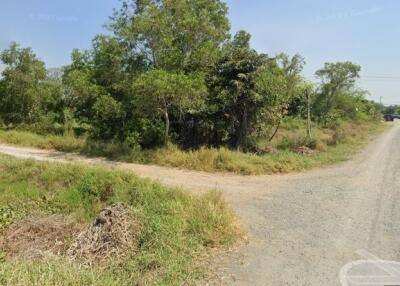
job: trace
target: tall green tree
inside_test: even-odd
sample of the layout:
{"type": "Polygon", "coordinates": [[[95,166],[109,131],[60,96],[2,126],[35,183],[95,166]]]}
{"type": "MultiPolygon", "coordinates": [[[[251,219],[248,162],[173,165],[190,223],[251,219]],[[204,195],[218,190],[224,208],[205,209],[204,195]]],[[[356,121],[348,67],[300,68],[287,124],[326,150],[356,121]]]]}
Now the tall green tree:
{"type": "MultiPolygon", "coordinates": [[[[270,137],[270,142],[278,132],[282,120],[289,112],[290,105],[296,98],[300,99],[304,97],[304,81],[301,75],[305,62],[304,58],[298,54],[291,57],[284,53],[280,53],[275,59],[274,63],[277,65],[281,72],[275,72],[274,77],[274,83],[279,83],[279,86],[275,93],[270,94],[274,99],[270,104],[270,115],[271,113],[269,124],[277,126],[270,137]],[[283,79],[280,77],[283,76],[283,79]]],[[[268,87],[264,86],[262,90],[268,90],[268,87]]],[[[270,70],[277,69],[272,66],[270,66],[270,70]]],[[[270,85],[274,87],[274,84],[270,85]]]]}
{"type": "Polygon", "coordinates": [[[208,70],[218,57],[221,44],[228,39],[230,26],[227,16],[227,6],[222,0],[123,0],[121,10],[115,11],[109,27],[119,39],[126,44],[132,56],[143,58],[149,67],[171,71],[183,71],[188,72],[208,70]]]}
{"type": "Polygon", "coordinates": [[[93,127],[92,134],[91,134],[93,138],[105,140],[118,139],[124,139],[124,135],[126,134],[125,127],[125,115],[126,117],[125,111],[121,102],[119,102],[112,97],[108,95],[101,95],[97,98],[93,108],[94,114],[91,123],[93,127]]]}
{"type": "Polygon", "coordinates": [[[95,112],[93,108],[98,98],[102,95],[107,95],[107,92],[103,86],[96,84],[93,74],[94,74],[93,61],[90,53],[86,51],[84,52],[74,49],[71,56],[72,63],[64,69],[63,79],[63,83],[66,89],[66,105],[70,108],[77,119],[83,122],[90,124],[95,112]]]}
{"type": "Polygon", "coordinates": [[[199,112],[203,102],[204,95],[206,92],[203,79],[194,75],[188,76],[182,73],[167,72],[162,70],[152,70],[143,74],[134,82],[133,87],[135,94],[134,105],[143,116],[148,117],[154,117],[155,114],[162,116],[165,123],[165,143],[167,144],[170,138],[171,114],[173,112],[180,114],[199,112]]]}
{"type": "MultiPolygon", "coordinates": [[[[267,56],[258,54],[255,50],[250,48],[250,34],[244,31],[239,31],[231,42],[226,47],[223,55],[215,65],[209,79],[208,83],[210,91],[209,103],[211,108],[216,115],[216,119],[224,124],[216,124],[228,133],[226,136],[229,143],[239,150],[246,148],[248,143],[249,128],[253,123],[255,119],[255,110],[259,108],[259,104],[260,97],[256,90],[257,71],[267,62],[267,56]]],[[[219,132],[219,130],[214,131],[219,132]]]]}
{"type": "Polygon", "coordinates": [[[45,65],[43,61],[39,60],[30,48],[22,48],[14,42],[5,50],[0,54],[0,58],[4,65],[6,66],[2,73],[1,85],[3,90],[0,96],[0,108],[1,116],[6,123],[32,123],[39,114],[41,106],[40,107],[41,100],[40,85],[45,80],[47,75],[45,65]]]}
{"type": "Polygon", "coordinates": [[[347,61],[348,62],[326,63],[324,67],[316,72],[316,76],[320,78],[321,84],[320,92],[316,98],[315,107],[317,113],[321,118],[328,114],[334,109],[340,95],[351,94],[351,92],[355,87],[356,80],[359,78],[361,67],[351,62],[347,61]]]}

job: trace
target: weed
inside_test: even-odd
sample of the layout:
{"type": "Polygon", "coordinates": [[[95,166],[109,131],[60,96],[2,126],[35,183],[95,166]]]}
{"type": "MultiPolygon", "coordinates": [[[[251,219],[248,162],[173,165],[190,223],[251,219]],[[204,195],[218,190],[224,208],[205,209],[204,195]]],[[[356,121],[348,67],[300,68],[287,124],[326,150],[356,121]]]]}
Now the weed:
{"type": "MultiPolygon", "coordinates": [[[[322,127],[317,125],[313,126],[313,136],[310,140],[306,135],[306,121],[299,119],[288,118],[282,124],[281,128],[273,141],[261,140],[258,143],[260,150],[272,149],[277,151],[266,154],[259,155],[234,151],[226,148],[208,148],[204,147],[197,150],[184,151],[173,145],[163,148],[151,150],[141,150],[135,147],[131,147],[125,143],[101,142],[81,139],[52,136],[42,136],[20,131],[0,131],[0,142],[26,146],[55,149],[63,151],[76,151],[89,156],[100,156],[121,161],[160,165],[213,172],[231,172],[248,175],[279,173],[298,171],[344,160],[351,154],[357,151],[365,143],[368,136],[383,129],[383,125],[377,122],[366,122],[362,123],[350,122],[344,122],[331,128],[322,127]],[[307,147],[320,152],[312,156],[300,156],[295,152],[300,147],[307,147]],[[336,152],[335,147],[344,152],[340,153],[336,152]]],[[[111,189],[103,189],[103,199],[110,195],[111,189]]]]}
{"type": "Polygon", "coordinates": [[[130,285],[134,284],[147,285],[151,284],[172,285],[193,284],[195,280],[205,275],[205,270],[195,262],[211,247],[222,247],[232,244],[239,234],[234,217],[219,193],[213,192],[199,196],[192,195],[178,189],[167,188],[127,173],[77,165],[62,165],[14,159],[0,154],[0,239],[4,230],[28,217],[63,215],[78,224],[87,223],[95,219],[100,210],[116,202],[125,203],[131,209],[141,226],[138,241],[138,249],[122,259],[111,260],[106,266],[91,266],[87,268],[79,268],[75,262],[69,262],[61,257],[51,257],[44,260],[32,261],[21,258],[6,258],[0,265],[0,285],[130,285]]]}

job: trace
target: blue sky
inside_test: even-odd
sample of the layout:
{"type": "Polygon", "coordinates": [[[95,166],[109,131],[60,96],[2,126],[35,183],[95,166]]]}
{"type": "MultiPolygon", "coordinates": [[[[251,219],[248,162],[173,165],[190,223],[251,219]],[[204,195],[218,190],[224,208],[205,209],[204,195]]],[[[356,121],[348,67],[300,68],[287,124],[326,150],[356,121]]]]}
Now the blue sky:
{"type": "MultiPolygon", "coordinates": [[[[397,14],[400,9],[400,1],[394,0],[275,0],[227,0],[233,32],[240,29],[248,30],[253,36],[252,43],[257,50],[272,55],[283,51],[290,54],[299,53],[305,57],[307,64],[303,74],[312,81],[314,72],[326,62],[350,60],[361,65],[363,77],[358,84],[372,93],[371,98],[378,100],[381,95],[385,104],[400,104],[400,59],[398,55],[400,44],[400,19],[397,14]],[[388,76],[397,78],[374,78],[388,76]]],[[[24,46],[31,46],[48,67],[57,67],[69,63],[70,53],[73,48],[89,48],[94,35],[104,31],[103,25],[107,22],[113,8],[119,7],[119,0],[0,0],[0,49],[4,49],[13,40],[24,46]]]]}

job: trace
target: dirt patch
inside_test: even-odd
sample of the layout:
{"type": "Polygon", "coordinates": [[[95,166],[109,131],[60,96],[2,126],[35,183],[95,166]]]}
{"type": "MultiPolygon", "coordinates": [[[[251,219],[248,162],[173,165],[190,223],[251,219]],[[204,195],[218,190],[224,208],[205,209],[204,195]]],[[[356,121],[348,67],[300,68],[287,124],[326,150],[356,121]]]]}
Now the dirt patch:
{"type": "Polygon", "coordinates": [[[126,205],[119,203],[103,209],[94,222],[80,233],[67,252],[67,256],[75,260],[81,260],[89,263],[98,262],[117,257],[120,258],[124,256],[129,252],[134,251],[138,248],[138,242],[140,230],[140,225],[126,205]]]}
{"type": "Polygon", "coordinates": [[[60,215],[52,215],[54,216],[42,217],[33,217],[24,219],[12,225],[4,234],[0,241],[0,249],[10,257],[19,256],[31,258],[39,258],[48,255],[64,255],[70,246],[71,242],[81,229],[81,227],[60,215]]]}

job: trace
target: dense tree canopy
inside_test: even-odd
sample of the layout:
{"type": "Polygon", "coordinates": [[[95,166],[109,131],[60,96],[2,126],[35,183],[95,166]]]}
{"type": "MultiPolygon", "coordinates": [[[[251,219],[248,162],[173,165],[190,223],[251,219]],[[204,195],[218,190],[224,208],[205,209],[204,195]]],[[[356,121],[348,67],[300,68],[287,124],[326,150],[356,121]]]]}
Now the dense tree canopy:
{"type": "Polygon", "coordinates": [[[209,87],[211,92],[209,102],[214,111],[219,114],[219,120],[224,123],[219,125],[228,133],[226,136],[229,142],[238,149],[241,149],[247,145],[248,133],[248,129],[255,119],[256,111],[260,106],[258,104],[261,98],[255,89],[256,85],[257,73],[262,66],[267,63],[267,56],[258,54],[256,51],[250,48],[250,35],[244,31],[240,31],[235,36],[232,42],[228,44],[219,60],[210,75],[209,82],[209,87]]]}
{"type": "Polygon", "coordinates": [[[194,148],[202,146],[226,146],[240,150],[254,150],[257,141],[271,139],[278,132],[281,122],[286,116],[305,117],[312,113],[313,119],[329,125],[341,118],[356,120],[372,118],[378,107],[365,99],[365,92],[355,87],[361,67],[350,62],[327,63],[316,73],[322,84],[314,85],[306,81],[301,74],[306,61],[299,55],[290,56],[282,53],[272,57],[257,51],[251,47],[251,35],[243,30],[231,37],[227,6],[222,0],[122,0],[120,9],[115,10],[108,25],[109,34],[94,36],[91,49],[84,51],[72,50],[71,63],[58,72],[47,72],[44,63],[28,48],[21,48],[15,43],[1,53],[0,59],[5,65],[0,82],[0,123],[33,126],[37,132],[67,132],[84,133],[92,139],[123,142],[133,148],[150,148],[172,142],[186,148],[194,148]]]}
{"type": "Polygon", "coordinates": [[[359,93],[355,92],[355,85],[356,81],[359,77],[361,67],[350,62],[339,62],[335,63],[326,63],[324,67],[316,72],[316,75],[320,78],[322,82],[319,95],[317,97],[315,106],[317,114],[322,117],[331,115],[336,109],[341,110],[338,105],[342,103],[343,99],[347,99],[354,95],[359,95],[359,93]]]}
{"type": "Polygon", "coordinates": [[[142,59],[146,65],[152,68],[174,71],[184,71],[205,70],[209,68],[217,58],[221,43],[228,39],[230,26],[227,16],[227,5],[219,0],[137,0],[135,1],[123,1],[121,9],[116,11],[109,26],[119,40],[125,44],[133,57],[142,59]]]}
{"type": "Polygon", "coordinates": [[[187,76],[182,73],[176,73],[159,70],[151,70],[141,75],[134,83],[133,89],[136,95],[134,101],[134,105],[137,109],[138,113],[145,117],[149,116],[152,117],[156,114],[161,115],[165,122],[165,142],[169,143],[170,115],[173,111],[178,114],[182,115],[189,113],[191,114],[199,112],[201,107],[203,98],[206,93],[204,84],[202,78],[197,78],[194,76],[187,76]]]}
{"type": "Polygon", "coordinates": [[[21,48],[15,43],[11,43],[10,47],[2,52],[0,56],[1,60],[6,67],[2,73],[1,84],[0,103],[1,119],[7,123],[34,123],[43,113],[52,111],[57,109],[60,103],[62,92],[61,88],[58,84],[47,79],[47,74],[44,62],[38,59],[30,48],[21,48]]]}

